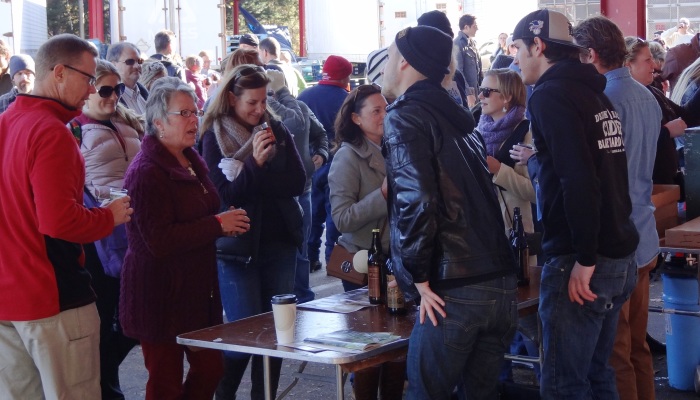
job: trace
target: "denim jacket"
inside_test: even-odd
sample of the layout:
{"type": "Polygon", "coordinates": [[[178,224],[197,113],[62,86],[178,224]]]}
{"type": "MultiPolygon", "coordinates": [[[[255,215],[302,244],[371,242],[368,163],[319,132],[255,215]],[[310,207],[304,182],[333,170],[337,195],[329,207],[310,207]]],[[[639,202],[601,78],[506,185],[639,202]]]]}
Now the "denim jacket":
{"type": "Polygon", "coordinates": [[[661,109],[651,93],[642,85],[633,79],[627,67],[623,67],[605,73],[607,84],[604,92],[610,100],[618,114],[622,124],[624,144],[626,149],[630,198],[632,203],[632,209],[631,218],[640,236],[640,240],[634,256],[639,268],[648,264],[659,252],[658,239],[653,212],[654,208],[651,200],[652,186],[652,176],[656,155],[657,141],[662,118],[661,109]]]}

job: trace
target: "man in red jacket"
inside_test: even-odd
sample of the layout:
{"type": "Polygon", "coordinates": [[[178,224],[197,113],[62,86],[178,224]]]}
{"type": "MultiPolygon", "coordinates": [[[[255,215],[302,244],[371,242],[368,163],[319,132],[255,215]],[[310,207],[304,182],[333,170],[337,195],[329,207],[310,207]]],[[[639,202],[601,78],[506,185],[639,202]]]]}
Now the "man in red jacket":
{"type": "Polygon", "coordinates": [[[128,222],[132,213],[128,196],[112,201],[103,208],[87,209],[83,206],[84,162],[75,140],[65,123],[79,115],[87,97],[96,91],[95,84],[96,51],[90,43],[73,35],[65,34],[53,37],[41,46],[36,56],[36,80],[32,95],[19,94],[14,106],[0,117],[0,221],[0,301],[0,399],[66,398],[75,399],[100,399],[99,366],[99,319],[88,272],[83,268],[84,255],[81,244],[96,241],[110,234],[114,226],[128,222]]]}

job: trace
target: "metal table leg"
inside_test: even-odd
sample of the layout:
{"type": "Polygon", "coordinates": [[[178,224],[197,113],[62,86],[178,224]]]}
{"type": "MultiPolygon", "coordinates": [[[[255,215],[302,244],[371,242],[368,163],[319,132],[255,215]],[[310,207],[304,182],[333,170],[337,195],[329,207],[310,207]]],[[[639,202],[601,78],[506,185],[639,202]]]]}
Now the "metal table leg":
{"type": "Polygon", "coordinates": [[[272,400],[271,380],[270,371],[270,356],[264,355],[263,356],[264,380],[264,395],[266,400],[272,400]]]}
{"type": "Polygon", "coordinates": [[[343,374],[342,368],[340,365],[336,365],[336,384],[337,400],[344,400],[344,384],[345,380],[343,374]]]}

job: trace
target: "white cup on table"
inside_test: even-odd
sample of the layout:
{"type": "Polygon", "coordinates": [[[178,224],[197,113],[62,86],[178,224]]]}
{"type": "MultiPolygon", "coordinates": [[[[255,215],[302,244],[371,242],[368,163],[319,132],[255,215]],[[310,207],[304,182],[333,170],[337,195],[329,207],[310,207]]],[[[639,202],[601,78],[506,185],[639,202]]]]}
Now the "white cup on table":
{"type": "Polygon", "coordinates": [[[271,301],[276,332],[277,342],[279,344],[286,344],[294,342],[295,334],[296,308],[297,299],[294,294],[282,294],[273,296],[271,301]]]}

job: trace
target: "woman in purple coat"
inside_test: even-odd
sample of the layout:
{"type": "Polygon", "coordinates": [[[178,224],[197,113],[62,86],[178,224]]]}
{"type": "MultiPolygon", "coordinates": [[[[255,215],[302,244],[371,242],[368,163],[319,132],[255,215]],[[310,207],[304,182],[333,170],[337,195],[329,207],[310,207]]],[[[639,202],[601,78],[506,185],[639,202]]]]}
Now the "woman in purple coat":
{"type": "Polygon", "coordinates": [[[204,162],[193,148],[201,112],[196,105],[197,98],[190,87],[177,78],[164,78],[152,87],[146,106],[147,130],[141,149],[127,171],[125,181],[135,212],[127,228],[128,246],[121,277],[120,318],[124,334],[141,341],[145,364],[149,374],[146,390],[146,399],[203,399],[211,400],[222,373],[222,358],[220,352],[212,350],[193,351],[176,343],[176,335],[222,323],[222,311],[217,280],[215,240],[221,236],[242,234],[248,231],[250,221],[243,210],[219,211],[219,197],[208,175],[208,170],[204,162]],[[183,383],[183,354],[187,357],[190,369],[183,383]]]}

